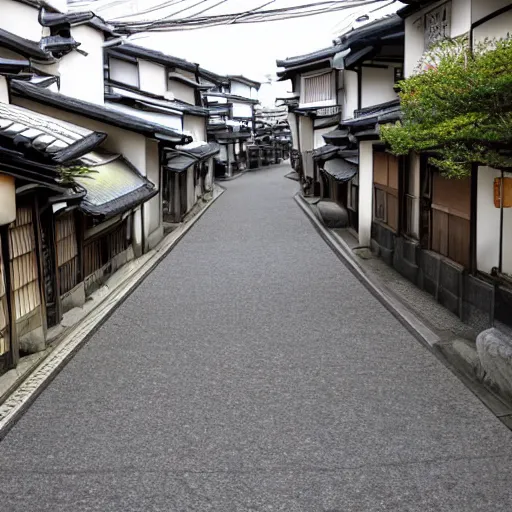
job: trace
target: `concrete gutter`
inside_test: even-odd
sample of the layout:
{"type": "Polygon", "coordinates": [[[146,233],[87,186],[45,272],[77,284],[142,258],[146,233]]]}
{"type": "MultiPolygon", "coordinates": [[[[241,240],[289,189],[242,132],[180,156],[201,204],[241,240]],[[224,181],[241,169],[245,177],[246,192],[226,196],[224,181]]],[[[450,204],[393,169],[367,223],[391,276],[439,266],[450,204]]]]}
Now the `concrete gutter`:
{"type": "Polygon", "coordinates": [[[477,363],[475,360],[476,352],[468,350],[468,346],[460,340],[455,340],[449,345],[398,299],[394,294],[390,293],[371,278],[365,268],[361,265],[348,245],[343,239],[324,225],[321,220],[314,212],[311,204],[298,192],[295,196],[295,201],[330,248],[355,276],[412,335],[425,347],[431,352],[449,369],[507,426],[512,430],[512,405],[502,397],[476,378],[474,368],[477,363]]]}
{"type": "Polygon", "coordinates": [[[39,395],[100,327],[144,280],[192,228],[213,204],[226,190],[215,184],[212,199],[193,217],[164,238],[155,249],[120,269],[124,276],[114,275],[112,290],[103,291],[100,301],[78,322],[64,332],[55,344],[42,353],[39,359],[32,357],[30,366],[21,371],[13,370],[9,376],[5,375],[0,379],[7,379],[7,386],[1,399],[0,412],[0,439],[2,439],[39,395]]]}

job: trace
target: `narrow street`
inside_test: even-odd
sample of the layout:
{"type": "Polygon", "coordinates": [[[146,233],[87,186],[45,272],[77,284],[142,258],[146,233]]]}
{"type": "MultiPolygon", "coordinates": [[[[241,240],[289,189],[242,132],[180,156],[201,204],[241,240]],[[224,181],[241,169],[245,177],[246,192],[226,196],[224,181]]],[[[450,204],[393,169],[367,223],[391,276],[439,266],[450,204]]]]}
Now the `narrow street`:
{"type": "Polygon", "coordinates": [[[285,165],[247,174],[223,185],[228,189],[160,265],[100,329],[39,398],[0,444],[2,512],[259,511],[350,512],[397,511],[511,511],[512,434],[368,292],[327,247],[292,199],[298,184],[283,177],[290,169],[285,165]]]}

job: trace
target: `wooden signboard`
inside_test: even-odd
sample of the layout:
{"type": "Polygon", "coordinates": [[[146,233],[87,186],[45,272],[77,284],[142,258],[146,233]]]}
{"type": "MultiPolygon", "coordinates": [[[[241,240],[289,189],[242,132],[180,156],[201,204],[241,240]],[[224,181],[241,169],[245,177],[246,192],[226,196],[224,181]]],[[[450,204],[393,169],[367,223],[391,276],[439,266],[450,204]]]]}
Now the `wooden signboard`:
{"type": "Polygon", "coordinates": [[[494,183],[494,203],[496,208],[501,208],[501,184],[503,180],[503,208],[512,208],[512,178],[507,177],[505,178],[495,178],[494,183]]]}

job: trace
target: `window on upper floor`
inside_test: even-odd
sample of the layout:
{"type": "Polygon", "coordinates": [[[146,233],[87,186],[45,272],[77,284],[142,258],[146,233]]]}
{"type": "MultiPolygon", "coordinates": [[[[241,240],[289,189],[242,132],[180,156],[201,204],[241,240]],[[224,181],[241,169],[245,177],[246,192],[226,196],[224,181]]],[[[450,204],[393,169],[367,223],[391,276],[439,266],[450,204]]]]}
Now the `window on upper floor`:
{"type": "Polygon", "coordinates": [[[131,62],[115,58],[109,58],[109,78],[113,81],[139,88],[140,86],[138,64],[135,62],[131,62]]]}
{"type": "Polygon", "coordinates": [[[451,33],[451,2],[448,2],[428,12],[424,16],[424,37],[425,49],[429,49],[434,44],[442,40],[450,37],[451,33]]]}
{"type": "Polygon", "coordinates": [[[335,84],[334,85],[333,73],[329,71],[330,72],[309,76],[303,77],[301,87],[301,103],[306,104],[324,103],[326,102],[335,101],[336,97],[335,84]]]}

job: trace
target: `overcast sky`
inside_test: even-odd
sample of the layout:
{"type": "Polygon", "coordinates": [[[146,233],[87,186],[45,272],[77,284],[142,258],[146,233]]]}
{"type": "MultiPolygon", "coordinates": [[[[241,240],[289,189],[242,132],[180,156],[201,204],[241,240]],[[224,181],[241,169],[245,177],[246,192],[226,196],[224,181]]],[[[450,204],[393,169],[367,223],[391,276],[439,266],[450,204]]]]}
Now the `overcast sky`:
{"type": "MultiPolygon", "coordinates": [[[[302,18],[273,22],[224,26],[195,30],[140,36],[135,36],[134,42],[161,49],[171,54],[189,59],[220,73],[243,74],[260,80],[265,74],[276,72],[275,60],[312,51],[330,45],[341,26],[348,25],[358,15],[386,5],[391,2],[384,0],[378,3],[370,2],[365,7],[302,18]]],[[[265,0],[230,0],[205,14],[216,14],[248,10],[262,5],[265,0]]],[[[317,2],[326,0],[276,0],[264,9],[271,9],[317,2]]],[[[175,6],[158,12],[156,17],[161,17],[175,11],[179,8],[175,6]]],[[[138,5],[160,4],[163,0],[145,0],[138,5]]],[[[197,4],[197,0],[186,0],[178,7],[197,4]]],[[[384,14],[396,6],[390,6],[379,11],[384,14]]],[[[191,10],[179,16],[184,16],[195,12],[191,10]]],[[[144,17],[155,17],[154,13],[144,17]]]]}

